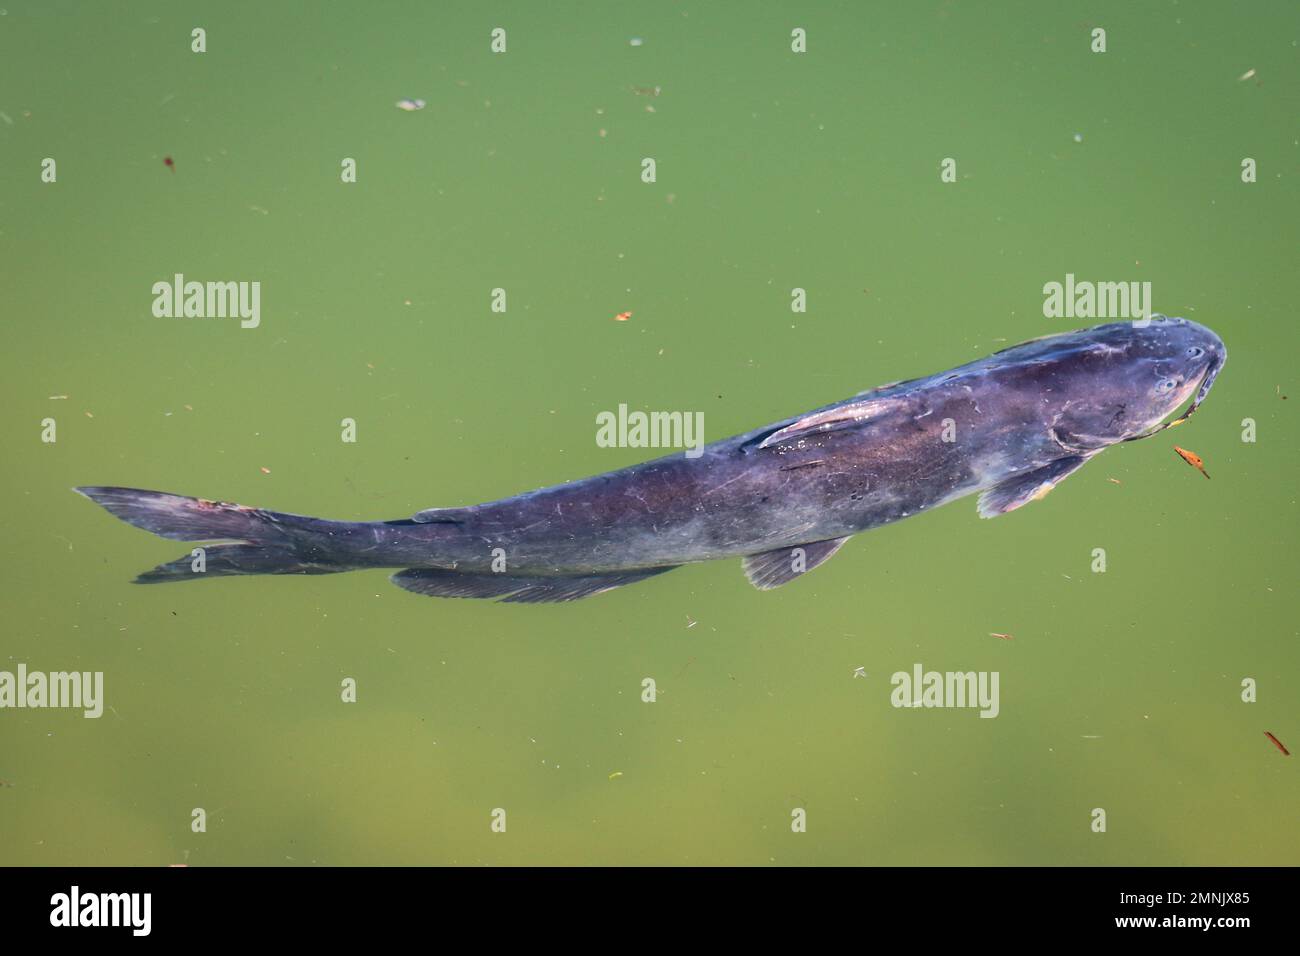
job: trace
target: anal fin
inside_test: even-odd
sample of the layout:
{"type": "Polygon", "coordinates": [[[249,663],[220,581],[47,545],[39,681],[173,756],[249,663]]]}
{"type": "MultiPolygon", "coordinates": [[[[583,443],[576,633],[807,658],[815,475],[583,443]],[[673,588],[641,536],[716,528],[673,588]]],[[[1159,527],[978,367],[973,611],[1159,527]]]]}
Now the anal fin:
{"type": "Polygon", "coordinates": [[[743,569],[747,578],[754,587],[764,591],[783,585],[825,562],[836,553],[850,537],[846,536],[833,539],[777,549],[748,556],[743,559],[743,569]]]}
{"type": "Polygon", "coordinates": [[[664,567],[575,576],[528,576],[486,572],[463,572],[445,569],[406,569],[391,576],[390,580],[396,585],[414,593],[435,597],[497,599],[509,603],[551,603],[573,601],[637,582],[673,569],[664,567]]]}
{"type": "Polygon", "coordinates": [[[1032,470],[1009,478],[983,492],[978,499],[978,510],[981,517],[992,518],[1007,513],[1045,496],[1059,483],[1088,461],[1086,456],[1069,456],[1032,470]]]}

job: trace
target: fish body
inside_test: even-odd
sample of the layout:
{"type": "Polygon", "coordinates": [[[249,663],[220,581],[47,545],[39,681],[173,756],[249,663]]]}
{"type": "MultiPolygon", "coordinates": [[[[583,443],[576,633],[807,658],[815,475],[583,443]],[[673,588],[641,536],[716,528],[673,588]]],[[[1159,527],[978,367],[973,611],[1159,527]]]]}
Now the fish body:
{"type": "Polygon", "coordinates": [[[77,489],[120,518],[162,536],[182,540],[215,540],[198,572],[190,555],[139,576],[142,583],[248,573],[326,573],[372,567],[404,568],[392,580],[410,591],[437,596],[498,598],[510,601],[563,601],[598,593],[690,563],[741,556],[750,581],[762,590],[784,584],[832,556],[849,536],[979,493],[979,514],[993,518],[1038,499],[1093,457],[1114,444],[1152,435],[1190,397],[1198,408],[1227,356],[1219,336],[1197,323],[1160,316],[1146,324],[1114,323],[1026,342],[945,372],[893,384],[704,446],[696,458],[679,453],[630,467],[484,504],[423,510],[410,518],[381,522],[339,522],[135,489],[93,487],[77,489]]]}

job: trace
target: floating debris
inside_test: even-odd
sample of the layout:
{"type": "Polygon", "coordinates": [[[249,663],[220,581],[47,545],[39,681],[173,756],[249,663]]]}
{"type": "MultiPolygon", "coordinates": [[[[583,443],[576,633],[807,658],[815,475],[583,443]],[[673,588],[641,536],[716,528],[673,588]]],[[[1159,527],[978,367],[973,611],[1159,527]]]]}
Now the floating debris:
{"type": "Polygon", "coordinates": [[[614,321],[623,322],[630,320],[633,314],[631,311],[617,313],[613,318],[614,321]]]}
{"type": "Polygon", "coordinates": [[[1272,733],[1265,731],[1264,733],[1273,744],[1286,756],[1291,756],[1290,752],[1272,733]]]}
{"type": "Polygon", "coordinates": [[[1076,132],[1073,136],[1073,141],[1076,143],[1083,143],[1083,134],[1076,132]]]}
{"type": "Polygon", "coordinates": [[[260,471],[264,474],[269,475],[271,474],[271,470],[265,467],[260,467],[260,471]]]}
{"type": "Polygon", "coordinates": [[[398,109],[408,112],[422,110],[427,103],[421,99],[401,99],[395,104],[398,109]]]}
{"type": "Polygon", "coordinates": [[[69,398],[67,394],[50,395],[48,400],[65,400],[69,398]]]}
{"type": "Polygon", "coordinates": [[[661,86],[657,85],[650,87],[634,86],[630,89],[637,95],[644,96],[658,97],[661,92],[661,86]]]}
{"type": "Polygon", "coordinates": [[[1203,461],[1199,456],[1194,453],[1175,445],[1173,450],[1190,465],[1198,470],[1209,480],[1210,477],[1203,467],[1203,461]]]}
{"type": "Polygon", "coordinates": [[[628,40],[630,47],[641,47],[644,43],[644,39],[640,37],[633,37],[628,40]]]}
{"type": "Polygon", "coordinates": [[[1251,68],[1238,77],[1238,82],[1240,82],[1248,80],[1255,76],[1257,72],[1255,68],[1251,68]]]}
{"type": "Polygon", "coordinates": [[[698,622],[694,619],[688,614],[686,616],[687,626],[686,624],[687,629],[693,628],[698,622]]]}
{"type": "Polygon", "coordinates": [[[624,774],[620,771],[609,773],[608,778],[611,782],[612,781],[618,778],[621,778],[624,774]]]}
{"type": "Polygon", "coordinates": [[[164,157],[163,161],[166,167],[170,169],[174,173],[176,170],[175,164],[173,158],[169,155],[164,157]]]}
{"type": "Polygon", "coordinates": [[[1014,636],[1008,633],[990,632],[989,636],[1004,640],[1013,640],[1014,636]]]}
{"type": "Polygon", "coordinates": [[[853,676],[855,679],[859,677],[865,678],[869,677],[865,670],[865,666],[860,666],[855,668],[853,672],[853,676]]]}
{"type": "Polygon", "coordinates": [[[1122,485],[1121,481],[1117,479],[1109,476],[1106,480],[1117,485],[1122,485]]]}

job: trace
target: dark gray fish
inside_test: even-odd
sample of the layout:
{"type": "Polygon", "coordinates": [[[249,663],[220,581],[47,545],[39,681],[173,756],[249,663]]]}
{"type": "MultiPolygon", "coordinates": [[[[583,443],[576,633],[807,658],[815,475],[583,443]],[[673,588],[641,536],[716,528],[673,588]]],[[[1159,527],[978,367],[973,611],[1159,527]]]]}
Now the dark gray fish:
{"type": "Polygon", "coordinates": [[[515,602],[569,601],[635,582],[687,563],[741,556],[748,579],[760,590],[780,586],[830,558],[850,536],[979,492],[979,514],[994,518],[1036,500],[1107,447],[1151,435],[1189,416],[1203,402],[1226,358],[1225,345],[1213,331],[1185,319],[1157,316],[1145,327],[1120,322],[1032,340],[946,372],[878,388],[839,403],[710,444],[697,459],[678,454],[624,469],[479,505],[425,510],[408,519],[380,522],[339,522],[151,491],[110,487],[75,489],[130,524],[170,539],[207,542],[202,571],[189,555],[144,573],[136,581],[146,583],[240,574],[318,574],[379,567],[405,568],[391,578],[404,589],[432,596],[494,598],[515,602]],[[1191,408],[1174,423],[1165,420],[1194,394],[1191,408]]]}

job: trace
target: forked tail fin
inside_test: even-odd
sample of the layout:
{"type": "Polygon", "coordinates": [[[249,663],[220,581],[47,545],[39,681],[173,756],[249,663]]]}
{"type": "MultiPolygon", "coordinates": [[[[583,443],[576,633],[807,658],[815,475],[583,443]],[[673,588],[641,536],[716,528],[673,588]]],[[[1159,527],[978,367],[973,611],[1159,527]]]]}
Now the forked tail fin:
{"type": "Polygon", "coordinates": [[[240,574],[319,574],[351,570],[350,566],[327,556],[308,544],[312,536],[303,532],[318,519],[257,509],[230,503],[138,489],[92,486],[73,489],[125,522],[170,540],[217,542],[139,575],[135,583],[155,583],[240,574]]]}

